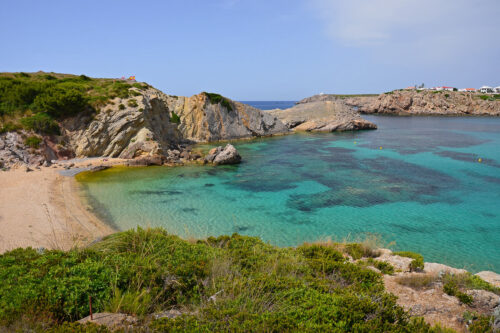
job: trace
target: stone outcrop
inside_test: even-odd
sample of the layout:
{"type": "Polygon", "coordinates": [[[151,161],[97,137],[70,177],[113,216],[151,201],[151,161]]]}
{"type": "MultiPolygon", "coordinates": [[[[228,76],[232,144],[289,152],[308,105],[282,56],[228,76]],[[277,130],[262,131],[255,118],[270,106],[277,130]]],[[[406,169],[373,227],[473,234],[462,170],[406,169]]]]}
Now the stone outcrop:
{"type": "Polygon", "coordinates": [[[241,157],[234,146],[228,143],[225,147],[220,146],[210,150],[208,155],[205,158],[205,162],[212,163],[216,165],[233,164],[237,164],[241,162],[241,157]]]}
{"type": "Polygon", "coordinates": [[[388,93],[382,94],[368,102],[361,100],[352,99],[346,100],[346,104],[357,108],[360,112],[370,114],[374,113],[383,114],[408,115],[452,115],[456,116],[473,115],[477,115],[500,116],[500,99],[492,100],[482,99],[478,93],[421,91],[395,91],[388,93]]]}
{"type": "Polygon", "coordinates": [[[183,138],[193,142],[206,142],[274,135],[288,132],[288,129],[279,119],[251,106],[226,99],[230,107],[229,109],[221,103],[213,104],[205,93],[201,93],[190,97],[175,97],[162,94],[162,98],[168,106],[169,110],[179,116],[180,120],[178,128],[183,138]]]}
{"type": "Polygon", "coordinates": [[[116,98],[96,115],[83,114],[64,122],[65,135],[69,138],[77,156],[104,156],[130,159],[142,156],[170,156],[169,150],[178,149],[179,144],[246,138],[286,133],[289,129],[276,118],[248,105],[228,100],[229,109],[221,103],[213,104],[205,93],[189,97],[180,97],[167,95],[156,89],[150,88],[144,91],[136,89],[137,96],[125,99],[116,98]]]}
{"type": "Polygon", "coordinates": [[[322,101],[303,102],[291,108],[283,110],[273,110],[265,111],[269,114],[278,118],[290,128],[295,131],[319,131],[323,132],[344,131],[367,129],[377,129],[376,125],[364,119],[354,110],[346,105],[340,100],[328,100],[322,101]]]}
{"type": "Polygon", "coordinates": [[[12,167],[29,166],[33,167],[40,166],[46,161],[43,155],[43,150],[41,147],[37,149],[28,147],[24,142],[24,137],[28,135],[25,133],[8,132],[10,133],[0,134],[0,169],[4,168],[8,169],[12,167]]]}
{"type": "Polygon", "coordinates": [[[494,273],[496,272],[486,271],[482,271],[477,273],[474,275],[478,276],[485,281],[495,286],[496,287],[500,288],[500,274],[494,273]]]}

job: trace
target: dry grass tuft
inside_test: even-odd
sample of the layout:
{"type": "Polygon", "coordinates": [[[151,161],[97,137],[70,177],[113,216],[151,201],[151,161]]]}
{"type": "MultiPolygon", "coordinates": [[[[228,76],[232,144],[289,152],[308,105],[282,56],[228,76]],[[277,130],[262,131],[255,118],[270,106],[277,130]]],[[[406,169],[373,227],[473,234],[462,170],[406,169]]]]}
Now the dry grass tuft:
{"type": "Polygon", "coordinates": [[[428,273],[413,273],[411,274],[403,275],[396,278],[395,280],[398,284],[406,286],[415,289],[426,289],[431,288],[433,284],[437,283],[440,280],[438,274],[428,273]]]}

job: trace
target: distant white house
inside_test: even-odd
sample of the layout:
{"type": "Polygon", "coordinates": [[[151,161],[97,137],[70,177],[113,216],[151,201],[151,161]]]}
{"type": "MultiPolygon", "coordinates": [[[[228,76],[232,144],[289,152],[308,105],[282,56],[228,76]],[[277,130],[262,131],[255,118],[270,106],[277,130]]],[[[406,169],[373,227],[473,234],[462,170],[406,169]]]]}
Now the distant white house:
{"type": "Polygon", "coordinates": [[[475,92],[478,90],[474,88],[463,88],[458,90],[461,92],[472,92],[470,93],[475,92]]]}
{"type": "Polygon", "coordinates": [[[494,93],[496,88],[493,88],[489,86],[483,86],[479,89],[481,93],[494,93]]]}
{"type": "Polygon", "coordinates": [[[440,87],[436,87],[431,90],[442,91],[455,91],[453,90],[457,88],[452,87],[444,86],[438,86],[440,87]]]}
{"type": "Polygon", "coordinates": [[[495,93],[496,93],[500,94],[500,86],[494,88],[495,93]]]}

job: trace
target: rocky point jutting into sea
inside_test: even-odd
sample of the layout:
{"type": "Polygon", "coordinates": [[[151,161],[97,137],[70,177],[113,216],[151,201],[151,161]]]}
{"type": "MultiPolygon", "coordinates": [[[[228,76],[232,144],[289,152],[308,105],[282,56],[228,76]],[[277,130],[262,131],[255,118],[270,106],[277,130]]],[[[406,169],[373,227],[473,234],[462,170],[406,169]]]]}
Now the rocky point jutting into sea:
{"type": "Polygon", "coordinates": [[[465,92],[447,91],[411,90],[396,90],[378,95],[337,95],[327,94],[317,95],[303,99],[297,103],[299,105],[313,103],[340,103],[348,107],[353,108],[363,114],[411,115],[430,115],[453,116],[500,116],[500,100],[497,95],[465,92]]]}
{"type": "MultiPolygon", "coordinates": [[[[9,117],[4,119],[4,134],[0,134],[0,162],[2,167],[7,168],[17,164],[24,164],[35,166],[49,163],[54,160],[78,157],[114,157],[126,159],[143,159],[146,164],[158,164],[197,159],[202,157],[190,154],[188,146],[194,143],[268,136],[286,134],[290,129],[311,131],[339,131],[376,128],[375,125],[364,120],[356,112],[339,103],[299,105],[283,112],[264,112],[251,106],[234,101],[217,94],[203,93],[189,97],[168,95],[146,84],[121,82],[117,80],[119,84],[129,85],[128,92],[119,96],[111,97],[96,107],[86,107],[76,114],[58,119],[59,135],[52,135],[39,131],[33,135],[44,139],[36,147],[25,144],[26,137],[30,135],[30,129],[17,127],[15,131],[9,131],[9,117]]],[[[76,80],[79,78],[61,74],[59,80],[76,80]]],[[[31,78],[43,80],[45,73],[34,73],[31,78]]],[[[3,79],[11,78],[7,72],[3,79]]],[[[97,81],[104,79],[88,79],[97,81]]]]}

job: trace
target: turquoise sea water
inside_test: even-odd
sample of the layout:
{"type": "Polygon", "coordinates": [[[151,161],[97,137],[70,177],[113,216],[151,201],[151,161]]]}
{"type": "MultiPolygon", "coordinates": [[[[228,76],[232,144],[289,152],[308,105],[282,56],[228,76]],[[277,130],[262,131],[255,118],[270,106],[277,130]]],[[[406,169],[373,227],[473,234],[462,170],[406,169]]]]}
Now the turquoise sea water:
{"type": "Polygon", "coordinates": [[[500,118],[383,117],[365,116],[379,125],[379,130],[346,133],[296,134],[280,137],[234,142],[243,157],[243,163],[237,166],[218,166],[158,167],[109,170],[81,177],[83,193],[100,216],[121,230],[138,226],[163,226],[170,232],[186,237],[203,237],[214,235],[238,233],[258,236],[275,245],[291,246],[320,239],[356,239],[370,233],[378,234],[387,242],[396,241],[395,249],[421,252],[427,261],[443,263],[475,271],[486,270],[500,271],[500,118]]]}

